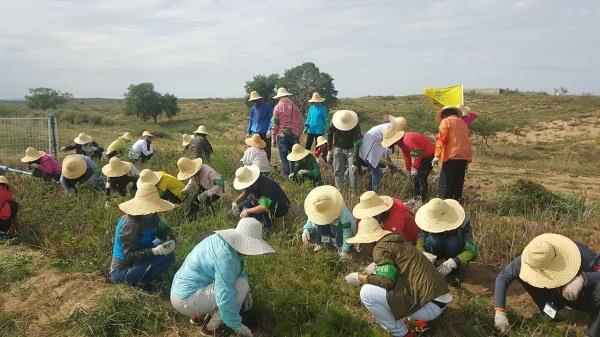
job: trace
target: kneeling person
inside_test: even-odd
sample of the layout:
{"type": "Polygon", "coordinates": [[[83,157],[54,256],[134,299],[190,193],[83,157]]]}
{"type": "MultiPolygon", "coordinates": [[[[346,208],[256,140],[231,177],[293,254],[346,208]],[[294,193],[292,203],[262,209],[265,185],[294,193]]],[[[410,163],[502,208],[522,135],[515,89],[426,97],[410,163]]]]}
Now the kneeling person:
{"type": "Polygon", "coordinates": [[[19,232],[19,225],[17,217],[19,206],[15,199],[14,194],[15,190],[13,185],[9,183],[8,179],[4,176],[0,176],[0,237],[2,237],[19,232]]]}
{"type": "Polygon", "coordinates": [[[21,162],[26,163],[33,169],[32,175],[46,180],[50,180],[59,181],[61,174],[61,166],[58,160],[43,151],[39,151],[32,147],[28,147],[25,152],[25,156],[21,158],[21,162]]]}
{"type": "Polygon", "coordinates": [[[135,192],[137,189],[136,183],[139,177],[138,169],[131,162],[122,161],[117,157],[114,156],[110,158],[109,163],[102,168],[102,173],[107,177],[106,188],[106,195],[109,196],[113,193],[117,193],[121,196],[126,196],[128,188],[130,192],[135,192]]]}
{"type": "Polygon", "coordinates": [[[203,162],[202,158],[192,159],[182,157],[177,161],[177,165],[180,170],[176,177],[180,180],[190,179],[182,192],[185,195],[192,193],[192,190],[197,187],[198,189],[192,197],[189,206],[187,217],[191,220],[195,219],[200,205],[203,204],[212,209],[212,203],[218,200],[222,195],[224,191],[224,181],[221,176],[211,167],[203,162]]]}
{"type": "Polygon", "coordinates": [[[163,171],[154,171],[147,169],[143,169],[140,173],[137,183],[138,189],[142,183],[149,183],[156,186],[160,197],[165,200],[178,204],[184,201],[186,197],[182,192],[185,186],[185,185],[175,177],[163,171]]]}
{"type": "Polygon", "coordinates": [[[77,193],[77,185],[91,186],[95,188],[101,189],[104,184],[103,179],[100,174],[100,171],[94,162],[88,157],[83,155],[76,154],[72,155],[69,155],[64,158],[62,165],[62,174],[59,180],[64,190],[68,193],[77,193]]]}
{"type": "Polygon", "coordinates": [[[306,179],[310,179],[315,187],[323,184],[320,171],[319,165],[315,157],[311,153],[311,152],[299,144],[293,145],[291,153],[287,155],[287,159],[290,163],[291,167],[291,172],[288,177],[301,184],[306,179]]]}

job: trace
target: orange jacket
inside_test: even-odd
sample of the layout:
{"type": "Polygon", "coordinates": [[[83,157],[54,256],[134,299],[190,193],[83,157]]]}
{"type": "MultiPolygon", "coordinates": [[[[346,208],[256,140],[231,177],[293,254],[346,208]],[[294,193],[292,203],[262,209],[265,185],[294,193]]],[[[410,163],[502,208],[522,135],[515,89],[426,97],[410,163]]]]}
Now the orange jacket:
{"type": "Polygon", "coordinates": [[[456,116],[449,116],[441,121],[437,138],[435,153],[435,157],[438,157],[442,163],[443,163],[449,160],[466,160],[471,163],[472,159],[472,151],[469,136],[469,129],[466,123],[460,118],[456,116]]]}

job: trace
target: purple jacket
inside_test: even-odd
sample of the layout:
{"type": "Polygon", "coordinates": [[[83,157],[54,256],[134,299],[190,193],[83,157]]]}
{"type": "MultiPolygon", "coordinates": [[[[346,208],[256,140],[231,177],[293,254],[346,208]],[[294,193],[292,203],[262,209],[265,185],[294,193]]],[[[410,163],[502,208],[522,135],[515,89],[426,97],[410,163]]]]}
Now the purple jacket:
{"type": "Polygon", "coordinates": [[[49,154],[45,154],[40,158],[39,167],[40,171],[45,174],[50,175],[60,175],[61,173],[61,166],[59,162],[49,154]]]}

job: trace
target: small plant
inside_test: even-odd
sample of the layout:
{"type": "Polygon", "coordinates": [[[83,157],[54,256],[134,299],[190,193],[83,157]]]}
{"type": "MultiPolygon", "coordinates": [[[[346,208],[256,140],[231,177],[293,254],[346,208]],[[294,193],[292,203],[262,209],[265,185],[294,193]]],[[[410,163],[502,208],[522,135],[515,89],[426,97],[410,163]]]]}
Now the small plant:
{"type": "Polygon", "coordinates": [[[26,278],[32,274],[36,267],[31,257],[24,255],[20,254],[16,254],[11,256],[3,256],[0,260],[0,289],[1,289],[15,282],[26,278]]]}

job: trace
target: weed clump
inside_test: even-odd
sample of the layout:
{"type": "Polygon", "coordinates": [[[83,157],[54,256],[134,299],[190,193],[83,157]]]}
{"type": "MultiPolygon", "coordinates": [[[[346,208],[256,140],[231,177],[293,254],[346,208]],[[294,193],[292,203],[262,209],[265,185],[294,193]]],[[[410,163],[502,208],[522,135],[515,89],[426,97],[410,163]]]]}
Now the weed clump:
{"type": "Polygon", "coordinates": [[[31,257],[29,256],[18,254],[10,256],[4,256],[0,261],[0,289],[12,283],[26,278],[32,274],[35,268],[35,264],[33,262],[31,257]]]}

